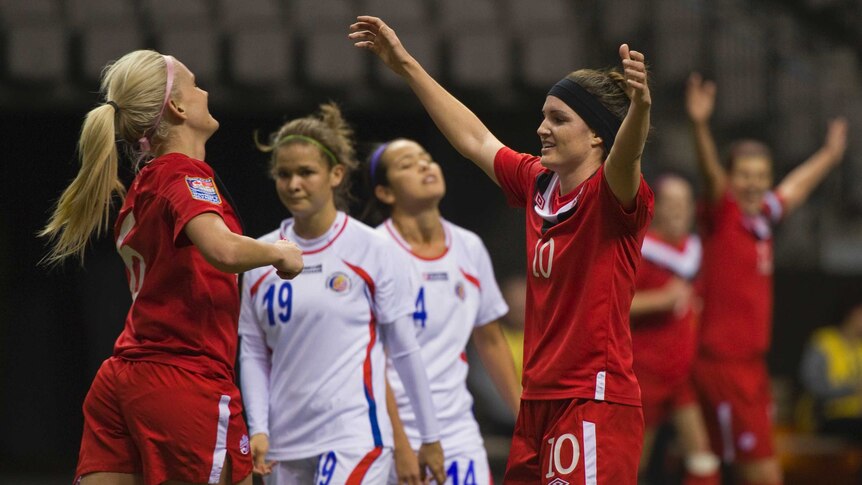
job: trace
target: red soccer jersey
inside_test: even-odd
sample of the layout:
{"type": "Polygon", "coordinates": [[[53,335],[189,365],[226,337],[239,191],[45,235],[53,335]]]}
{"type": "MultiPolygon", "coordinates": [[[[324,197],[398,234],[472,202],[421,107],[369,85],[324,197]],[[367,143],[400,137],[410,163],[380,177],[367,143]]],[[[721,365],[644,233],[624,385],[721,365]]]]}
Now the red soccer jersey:
{"type": "Polygon", "coordinates": [[[236,354],[239,301],[236,275],[221,272],[207,262],[182,230],[190,219],[205,212],[213,212],[221,216],[232,232],[241,233],[239,221],[234,211],[222,197],[215,183],[213,170],[205,162],[172,152],[153,160],[142,169],[132,184],[115,225],[115,238],[118,250],[125,264],[133,301],[127,316],[124,329],[115,344],[114,355],[129,360],[151,361],[174,365],[206,375],[233,378],[233,364],[236,354]]]}
{"type": "Polygon", "coordinates": [[[586,398],[640,406],[640,392],[632,367],[632,354],[628,315],[634,291],[636,270],[641,258],[641,244],[653,212],[653,193],[642,178],[632,211],[625,210],[613,194],[604,177],[603,166],[574,190],[575,197],[565,196],[551,203],[559,192],[559,182],[555,173],[542,167],[538,156],[518,153],[504,146],[495,157],[495,174],[511,205],[526,208],[526,226],[528,274],[524,350],[523,399],[586,398]]]}
{"type": "Polygon", "coordinates": [[[772,284],[773,262],[771,225],[779,221],[783,212],[783,203],[772,191],[766,195],[761,213],[754,216],[745,216],[731,194],[727,191],[715,205],[705,206],[701,212],[704,247],[703,276],[703,290],[704,306],[702,315],[700,353],[708,357],[732,360],[739,360],[761,357],[768,350],[770,342],[773,294],[772,284]]]}
{"type": "MultiPolygon", "coordinates": [[[[634,368],[637,374],[642,377],[642,372],[661,377],[669,387],[681,382],[689,376],[696,350],[695,314],[691,305],[678,313],[672,311],[651,313],[631,319],[634,360],[634,368]]],[[[700,267],[702,252],[701,243],[697,236],[686,237],[680,244],[672,244],[664,241],[656,234],[648,233],[644,241],[642,252],[643,260],[637,274],[636,291],[655,290],[663,287],[675,277],[691,281],[696,276],[700,267]]]]}

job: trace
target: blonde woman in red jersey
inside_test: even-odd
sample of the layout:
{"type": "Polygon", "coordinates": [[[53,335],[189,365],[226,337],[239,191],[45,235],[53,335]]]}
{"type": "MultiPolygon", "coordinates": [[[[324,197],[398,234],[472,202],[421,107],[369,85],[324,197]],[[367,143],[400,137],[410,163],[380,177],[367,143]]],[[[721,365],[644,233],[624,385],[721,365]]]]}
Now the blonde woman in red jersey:
{"type": "Polygon", "coordinates": [[[782,475],[775,453],[771,432],[772,403],[765,357],[770,342],[772,307],[772,226],[803,204],[814,189],[843,158],[847,140],[847,122],[840,117],[829,123],[824,145],[807,160],[793,170],[772,190],[772,160],[769,148],[759,141],[741,140],[732,144],[728,169],[722,167],[709,126],[715,103],[716,85],[694,73],[689,79],[686,95],[686,108],[693,125],[700,170],[705,182],[704,206],[701,223],[704,244],[703,283],[704,302],[699,352],[694,371],[695,381],[710,434],[713,449],[726,463],[733,464],[742,484],[773,485],[782,483],[782,475]]]}
{"type": "Polygon", "coordinates": [[[673,422],[684,456],[685,477],[682,485],[716,485],[720,483],[718,458],[710,451],[706,429],[691,381],[691,371],[697,344],[693,285],[700,269],[702,250],[700,239],[691,233],[694,219],[695,206],[692,188],[687,180],[677,175],[667,174],[659,177],[655,185],[655,217],[642,247],[643,260],[637,274],[636,292],[631,307],[631,320],[634,357],[634,369],[641,387],[645,425],[644,448],[641,460],[642,474],[650,460],[657,428],[666,421],[673,422]]]}
{"type": "Polygon", "coordinates": [[[239,302],[236,273],[272,264],[283,278],[292,278],[303,269],[301,251],[292,242],[264,243],[242,236],[239,220],[205,157],[205,143],[220,125],[208,112],[208,93],[196,85],[194,75],[179,60],[151,51],[135,51],[110,64],[103,73],[102,91],[107,101],[88,112],[79,140],[80,171],[61,197],[49,222],[41,234],[54,243],[46,260],[55,264],[71,256],[82,258],[91,234],[106,228],[113,195],[126,193],[117,175],[118,156],[115,135],[134,146],[144,162],[127,193],[115,226],[116,246],[126,266],[133,302],[111,357],[102,364],[83,403],[84,427],[76,476],[81,485],[116,484],[242,483],[251,485],[252,463],[239,393],[234,383],[233,363],[236,355],[239,302]]]}
{"type": "Polygon", "coordinates": [[[350,37],[357,47],[371,50],[409,84],[443,134],[460,153],[480,167],[503,190],[511,204],[527,208],[528,288],[522,401],[505,476],[506,484],[636,484],[643,429],[639,387],[633,372],[628,315],[643,238],[652,215],[653,196],[640,171],[641,155],[649,129],[650,95],[643,55],[622,44],[619,50],[624,72],[585,70],[575,71],[552,87],[542,109],[544,118],[537,131],[542,144],[541,157],[517,153],[500,142],[470,110],[447,92],[404,49],[394,31],[378,18],[362,16],[351,27],[350,37]]]}

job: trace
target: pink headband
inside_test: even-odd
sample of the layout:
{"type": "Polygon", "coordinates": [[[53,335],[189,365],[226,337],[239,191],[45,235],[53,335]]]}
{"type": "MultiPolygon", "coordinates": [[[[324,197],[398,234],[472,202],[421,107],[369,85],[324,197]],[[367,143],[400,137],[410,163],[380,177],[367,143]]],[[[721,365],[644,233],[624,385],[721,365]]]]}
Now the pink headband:
{"type": "Polygon", "coordinates": [[[164,99],[159,113],[153,126],[145,132],[143,137],[138,140],[142,151],[142,153],[150,153],[151,147],[147,133],[157,130],[170,97],[171,92],[174,79],[174,63],[171,57],[166,55],[162,55],[165,60],[167,77],[164,99]]]}

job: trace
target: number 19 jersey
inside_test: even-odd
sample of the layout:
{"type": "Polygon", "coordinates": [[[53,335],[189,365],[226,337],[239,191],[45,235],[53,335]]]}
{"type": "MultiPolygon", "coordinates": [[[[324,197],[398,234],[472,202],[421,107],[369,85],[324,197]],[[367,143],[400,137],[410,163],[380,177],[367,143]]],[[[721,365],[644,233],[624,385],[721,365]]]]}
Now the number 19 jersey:
{"type": "Polygon", "coordinates": [[[385,357],[377,327],[412,314],[413,291],[406,264],[389,241],[371,228],[339,212],[328,232],[313,241],[300,238],[293,231],[293,219],[284,220],[280,229],[260,238],[266,241],[288,239],[298,244],[303,251],[304,271],[290,281],[280,279],[272,268],[259,268],[246,273],[243,282],[239,329],[241,338],[240,362],[241,384],[251,433],[268,433],[270,445],[268,460],[295,460],[316,456],[328,450],[390,446],[392,433],[385,400],[385,357]]]}

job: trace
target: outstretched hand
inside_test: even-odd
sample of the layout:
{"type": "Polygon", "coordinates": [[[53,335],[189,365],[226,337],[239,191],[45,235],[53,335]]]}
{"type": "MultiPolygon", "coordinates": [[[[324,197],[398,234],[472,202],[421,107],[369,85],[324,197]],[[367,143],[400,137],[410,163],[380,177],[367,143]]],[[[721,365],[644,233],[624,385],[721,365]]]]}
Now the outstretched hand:
{"type": "Polygon", "coordinates": [[[405,65],[411,60],[411,56],[402,45],[394,30],[383,22],[380,18],[369,16],[357,16],[357,22],[350,25],[351,33],[347,36],[354,42],[355,47],[371,50],[395,73],[403,76],[405,72],[405,65]]]}
{"type": "Polygon", "coordinates": [[[651,106],[651,98],[647,78],[647,72],[644,55],[638,51],[630,50],[628,44],[622,44],[619,49],[619,53],[622,63],[626,85],[626,95],[631,99],[632,103],[648,106],[651,106]]]}
{"type": "Polygon", "coordinates": [[[705,123],[710,119],[714,110],[716,94],[716,84],[712,81],[705,81],[700,74],[695,72],[690,75],[687,82],[686,91],[686,107],[689,118],[696,123],[705,123]]]}

